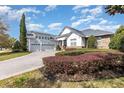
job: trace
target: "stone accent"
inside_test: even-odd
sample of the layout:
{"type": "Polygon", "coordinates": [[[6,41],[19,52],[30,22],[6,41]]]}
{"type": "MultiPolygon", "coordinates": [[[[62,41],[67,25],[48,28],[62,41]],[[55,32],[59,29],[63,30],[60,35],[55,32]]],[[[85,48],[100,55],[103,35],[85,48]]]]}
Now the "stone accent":
{"type": "Polygon", "coordinates": [[[97,48],[102,49],[102,48],[105,49],[109,49],[110,37],[111,36],[104,36],[102,37],[100,38],[102,39],[97,40],[97,48]]]}

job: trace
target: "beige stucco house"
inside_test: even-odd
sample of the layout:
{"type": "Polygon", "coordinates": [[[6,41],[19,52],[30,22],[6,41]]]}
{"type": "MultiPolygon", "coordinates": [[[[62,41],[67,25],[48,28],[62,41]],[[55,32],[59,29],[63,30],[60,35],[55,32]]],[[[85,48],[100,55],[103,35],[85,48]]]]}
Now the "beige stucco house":
{"type": "Polygon", "coordinates": [[[57,39],[59,43],[60,46],[65,46],[70,48],[75,47],[83,47],[85,48],[87,44],[87,41],[88,37],[92,35],[96,37],[97,41],[97,48],[103,48],[107,49],[109,48],[108,46],[110,41],[110,37],[114,34],[111,32],[99,30],[88,29],[81,31],[75,29],[67,26],[65,27],[64,28],[57,37],[57,39]]]}

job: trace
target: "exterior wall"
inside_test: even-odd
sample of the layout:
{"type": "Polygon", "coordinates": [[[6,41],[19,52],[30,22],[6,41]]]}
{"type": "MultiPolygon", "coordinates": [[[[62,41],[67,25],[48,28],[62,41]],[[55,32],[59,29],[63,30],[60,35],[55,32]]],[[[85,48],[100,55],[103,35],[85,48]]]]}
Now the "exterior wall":
{"type": "Polygon", "coordinates": [[[28,49],[30,51],[34,52],[34,51],[44,51],[44,50],[46,51],[46,50],[55,50],[56,49],[56,43],[58,43],[54,39],[50,39],[51,35],[47,35],[47,34],[36,34],[35,32],[34,36],[31,37],[30,38],[27,36],[28,39],[28,42],[27,41],[28,49]],[[35,37],[34,37],[35,36],[35,37]]]}
{"type": "Polygon", "coordinates": [[[111,36],[104,36],[102,37],[100,38],[102,39],[97,39],[97,48],[102,48],[109,49],[110,37],[111,36]]]}
{"type": "Polygon", "coordinates": [[[72,33],[67,39],[67,47],[80,47],[85,46],[85,39],[74,33],[72,33]],[[71,46],[71,39],[76,39],[76,46],[71,46]]]}
{"type": "Polygon", "coordinates": [[[63,32],[60,34],[63,35],[71,32],[70,29],[66,28],[65,28],[63,32]]]}

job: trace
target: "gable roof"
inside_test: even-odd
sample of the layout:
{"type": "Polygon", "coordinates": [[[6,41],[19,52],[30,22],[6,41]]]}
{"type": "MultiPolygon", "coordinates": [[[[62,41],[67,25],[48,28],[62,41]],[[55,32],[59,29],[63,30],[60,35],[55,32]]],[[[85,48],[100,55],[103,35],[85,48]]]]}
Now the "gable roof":
{"type": "Polygon", "coordinates": [[[67,38],[71,33],[75,33],[82,37],[88,37],[92,35],[95,36],[100,36],[109,35],[113,35],[113,33],[112,32],[100,30],[88,29],[80,31],[75,29],[68,26],[64,27],[64,28],[60,33],[58,37],[58,38],[66,36],[67,38]],[[71,32],[63,35],[60,34],[67,28],[71,30],[71,32]]]}
{"type": "Polygon", "coordinates": [[[92,35],[94,36],[98,36],[109,35],[113,35],[113,33],[108,31],[98,30],[91,29],[88,29],[81,31],[83,35],[84,33],[85,37],[88,37],[92,35]]]}
{"type": "Polygon", "coordinates": [[[55,37],[57,38],[66,37],[66,38],[72,34],[72,32],[62,35],[55,37]]]}
{"type": "MultiPolygon", "coordinates": [[[[82,37],[84,37],[84,34],[80,31],[75,29],[68,26],[65,26],[63,30],[60,32],[59,37],[63,31],[67,28],[71,30],[70,34],[71,32],[74,33],[75,33],[82,37]]],[[[68,33],[67,32],[67,34],[68,34],[68,33]]],[[[65,35],[66,35],[66,34],[65,33],[65,35]]]]}

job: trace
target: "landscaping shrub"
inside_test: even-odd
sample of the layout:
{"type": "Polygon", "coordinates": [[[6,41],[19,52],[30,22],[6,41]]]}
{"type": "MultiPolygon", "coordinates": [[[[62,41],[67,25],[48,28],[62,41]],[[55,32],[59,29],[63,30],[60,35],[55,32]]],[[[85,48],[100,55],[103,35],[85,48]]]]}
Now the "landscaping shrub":
{"type": "Polygon", "coordinates": [[[111,39],[109,44],[109,48],[112,49],[116,49],[124,52],[124,26],[120,26],[117,30],[113,37],[111,39]]]}
{"type": "Polygon", "coordinates": [[[74,56],[82,54],[86,53],[85,52],[80,50],[74,50],[70,51],[65,51],[59,52],[54,55],[58,56],[74,56]]]}
{"type": "Polygon", "coordinates": [[[87,47],[90,48],[96,48],[97,44],[96,46],[97,42],[96,37],[91,35],[92,36],[88,37],[87,43],[87,47]]]}
{"type": "Polygon", "coordinates": [[[21,45],[19,41],[16,41],[14,44],[13,48],[12,49],[13,52],[18,52],[23,51],[21,49],[21,45]]]}
{"type": "Polygon", "coordinates": [[[78,50],[74,50],[66,51],[58,52],[54,55],[59,56],[75,56],[80,55],[85,53],[94,52],[106,52],[104,51],[97,50],[89,49],[81,50],[83,49],[76,49],[78,50]]]}
{"type": "Polygon", "coordinates": [[[69,80],[73,81],[88,80],[100,78],[104,78],[104,75],[109,75],[105,77],[107,78],[110,78],[118,76],[120,76],[124,75],[124,64],[123,59],[124,61],[124,55],[122,54],[103,53],[86,53],[88,54],[84,54],[77,56],[55,56],[47,57],[43,58],[44,65],[44,76],[48,78],[49,79],[53,80],[54,79],[58,79],[67,81],[69,80]]]}
{"type": "Polygon", "coordinates": [[[69,51],[76,50],[76,48],[65,48],[65,51],[69,51]]]}

